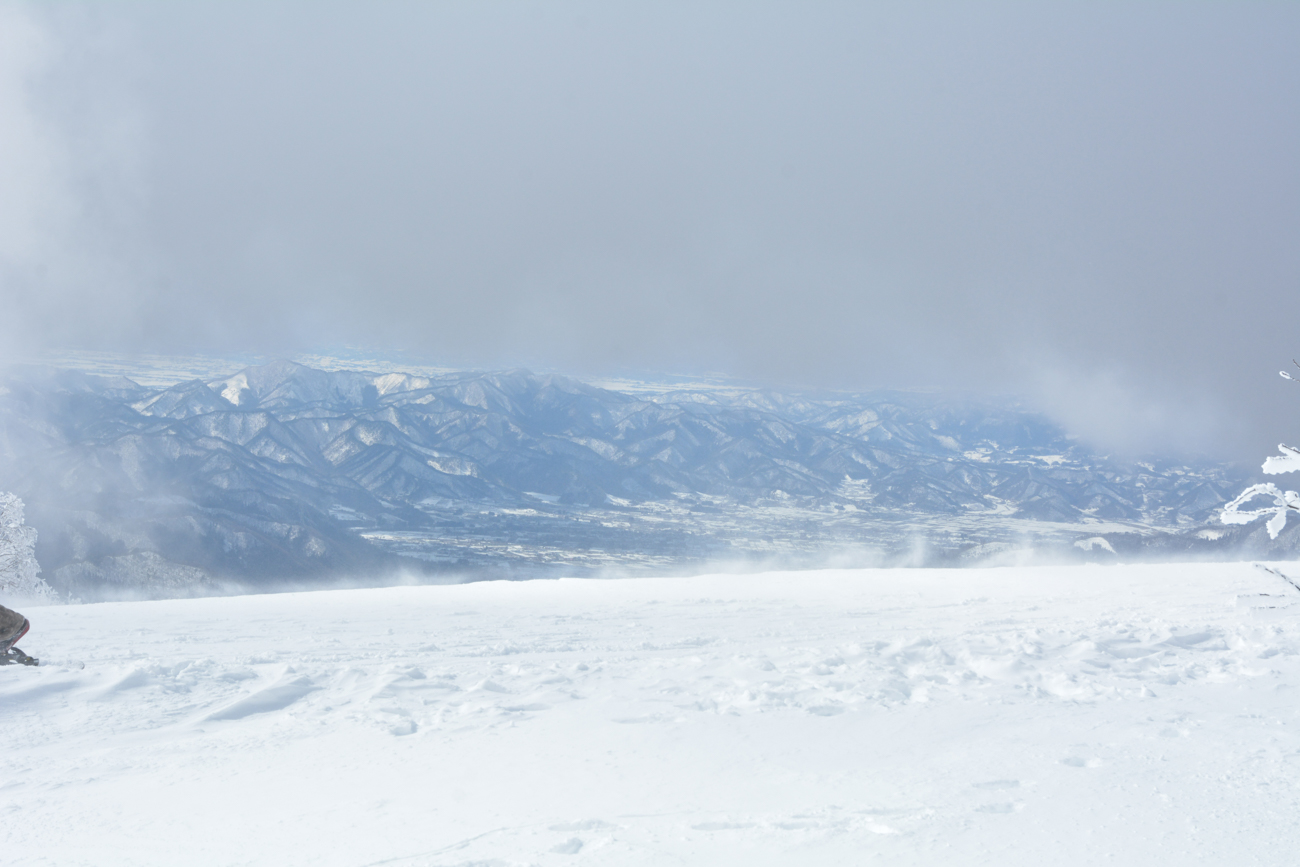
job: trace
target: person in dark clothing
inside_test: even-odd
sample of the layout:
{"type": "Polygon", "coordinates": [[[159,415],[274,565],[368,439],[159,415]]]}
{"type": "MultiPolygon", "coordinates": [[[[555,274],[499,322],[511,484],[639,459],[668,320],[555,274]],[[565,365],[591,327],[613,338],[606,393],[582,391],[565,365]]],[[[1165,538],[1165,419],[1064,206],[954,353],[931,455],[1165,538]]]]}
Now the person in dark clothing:
{"type": "Polygon", "coordinates": [[[30,625],[26,618],[19,613],[0,605],[0,652],[6,651],[27,633],[30,625]]]}

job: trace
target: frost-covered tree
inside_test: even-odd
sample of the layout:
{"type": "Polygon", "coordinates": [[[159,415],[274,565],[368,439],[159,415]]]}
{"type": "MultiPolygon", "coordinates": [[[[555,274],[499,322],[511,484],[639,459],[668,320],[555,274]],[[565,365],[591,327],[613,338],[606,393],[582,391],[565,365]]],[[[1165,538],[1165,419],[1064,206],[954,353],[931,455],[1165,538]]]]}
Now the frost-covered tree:
{"type": "Polygon", "coordinates": [[[34,554],[34,548],[37,536],[36,530],[24,524],[24,504],[20,498],[10,493],[0,492],[0,593],[23,597],[54,598],[54,591],[39,575],[40,569],[34,554]]]}
{"type": "MultiPolygon", "coordinates": [[[[1271,516],[1266,526],[1271,539],[1276,539],[1286,522],[1289,511],[1300,511],[1300,493],[1293,491],[1283,491],[1273,483],[1261,483],[1249,487],[1225,506],[1220,518],[1224,524],[1247,524],[1262,516],[1271,516]],[[1243,511],[1239,508],[1257,496],[1271,497],[1274,503],[1264,508],[1243,511]]],[[[1262,466],[1263,473],[1273,475],[1300,470],[1300,450],[1280,443],[1280,455],[1267,458],[1262,466]]],[[[1287,380],[1300,381],[1285,371],[1280,371],[1280,375],[1287,380]]],[[[1292,361],[1300,369],[1300,362],[1292,361]]]]}

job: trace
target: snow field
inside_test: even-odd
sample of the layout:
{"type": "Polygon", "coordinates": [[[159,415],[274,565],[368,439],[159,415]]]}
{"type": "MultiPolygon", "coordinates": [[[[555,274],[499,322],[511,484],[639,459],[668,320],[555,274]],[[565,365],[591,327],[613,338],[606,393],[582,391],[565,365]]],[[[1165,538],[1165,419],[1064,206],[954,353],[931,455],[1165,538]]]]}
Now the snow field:
{"type": "Polygon", "coordinates": [[[622,580],[506,582],[24,609],[34,626],[23,648],[48,664],[0,669],[8,748],[0,753],[0,852],[7,863],[65,865],[459,865],[1078,864],[1289,863],[1300,842],[1299,612],[1282,580],[1248,564],[959,570],[863,570],[622,580]]]}

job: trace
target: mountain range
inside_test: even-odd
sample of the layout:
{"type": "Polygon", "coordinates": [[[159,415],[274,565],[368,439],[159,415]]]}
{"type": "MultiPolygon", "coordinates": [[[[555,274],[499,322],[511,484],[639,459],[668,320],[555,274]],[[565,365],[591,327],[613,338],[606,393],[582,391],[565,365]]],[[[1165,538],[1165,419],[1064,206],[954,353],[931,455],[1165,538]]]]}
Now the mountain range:
{"type": "Polygon", "coordinates": [[[1161,459],[1127,460],[1094,452],[1044,416],[1016,403],[907,392],[803,393],[711,385],[622,391],[525,371],[462,371],[423,375],[320,369],[278,360],[217,379],[148,387],[127,378],[36,366],[10,368],[0,379],[0,488],[23,496],[39,536],[37,554],[48,582],[67,593],[93,599],[128,590],[159,594],[202,592],[223,582],[270,587],[406,572],[420,579],[678,569],[719,562],[985,562],[1046,545],[1075,558],[1176,551],[1221,552],[1264,543],[1256,527],[1221,528],[1217,509],[1245,485],[1250,474],[1229,464],[1161,459]]]}

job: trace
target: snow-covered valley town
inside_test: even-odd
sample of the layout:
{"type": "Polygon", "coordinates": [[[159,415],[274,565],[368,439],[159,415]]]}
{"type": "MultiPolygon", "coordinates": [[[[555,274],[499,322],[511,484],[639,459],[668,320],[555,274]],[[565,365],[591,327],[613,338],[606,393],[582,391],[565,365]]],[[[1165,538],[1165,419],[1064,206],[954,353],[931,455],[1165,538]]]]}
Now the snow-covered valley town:
{"type": "Polygon", "coordinates": [[[488,865],[1085,864],[1288,863],[1297,849],[1300,751],[1300,594],[1277,574],[1242,563],[987,569],[833,571],[615,580],[540,580],[27,608],[34,629],[23,643],[42,665],[0,669],[7,739],[0,757],[0,837],[6,863],[33,865],[488,865]]]}

